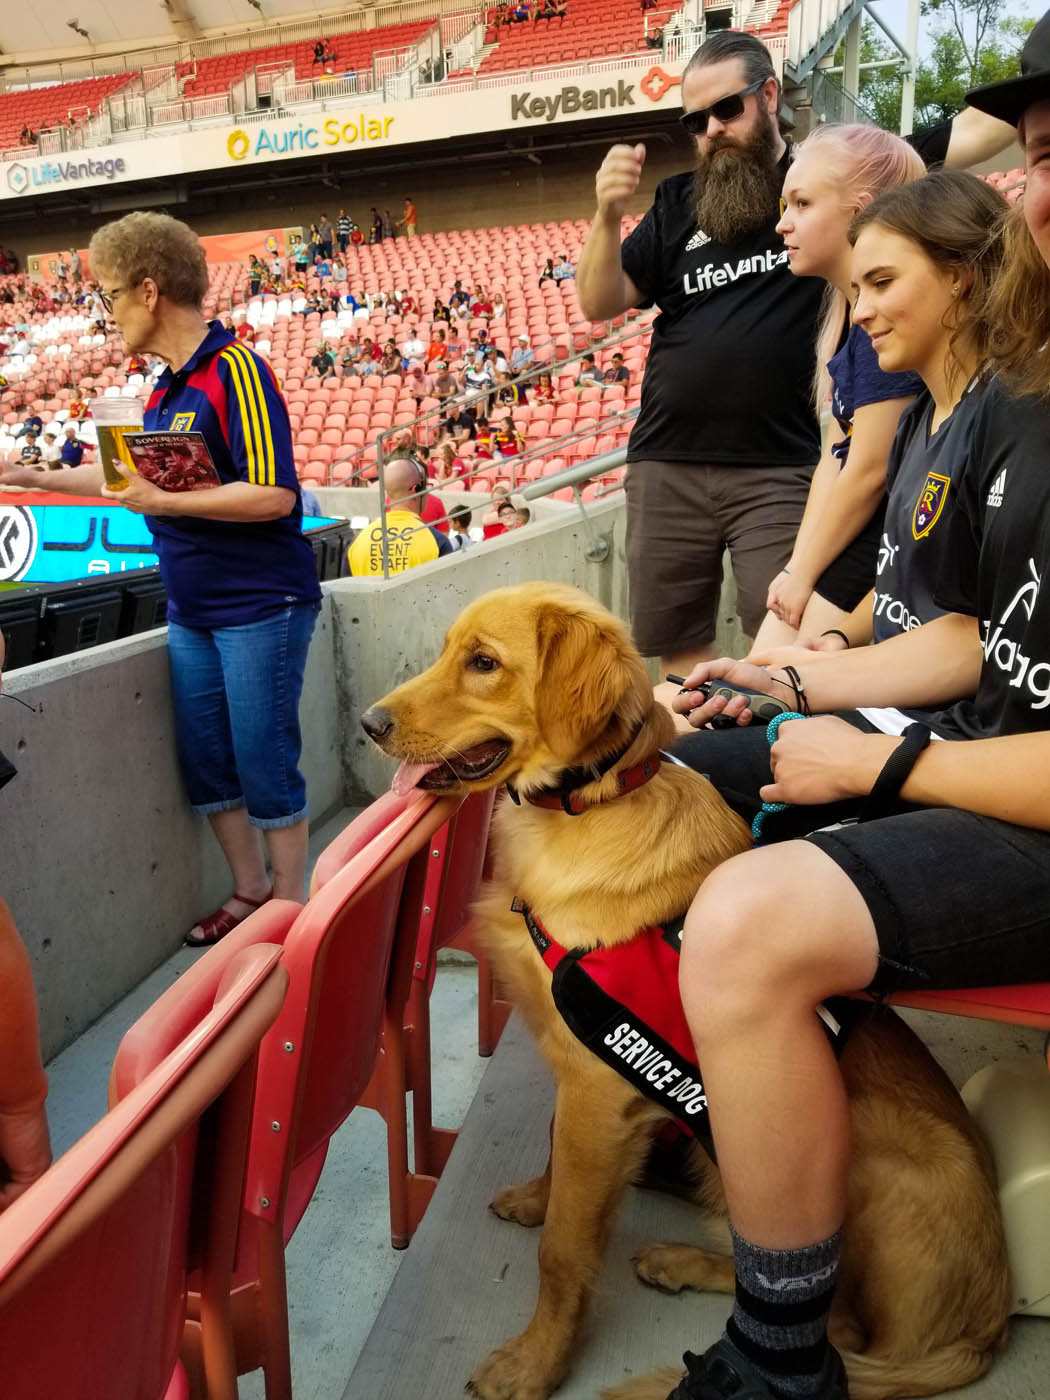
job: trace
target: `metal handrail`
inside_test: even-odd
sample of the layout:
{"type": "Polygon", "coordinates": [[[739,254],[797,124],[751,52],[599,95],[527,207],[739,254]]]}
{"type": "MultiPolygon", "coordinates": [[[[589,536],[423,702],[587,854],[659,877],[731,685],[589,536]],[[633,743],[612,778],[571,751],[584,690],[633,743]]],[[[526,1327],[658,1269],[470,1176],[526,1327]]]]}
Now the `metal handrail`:
{"type": "MultiPolygon", "coordinates": [[[[465,407],[489,397],[497,391],[495,385],[492,390],[461,391],[445,400],[443,404],[419,415],[409,423],[402,423],[383,430],[372,443],[356,448],[345,456],[329,464],[327,486],[352,484],[354,478],[360,476],[363,459],[374,450],[377,464],[384,458],[383,444],[391,438],[411,431],[415,442],[420,442],[420,432],[430,420],[446,418],[451,404],[465,407]],[[359,465],[336,479],[336,470],[356,461],[359,465]]],[[[525,374],[515,376],[513,382],[527,387],[545,373],[554,376],[563,372],[563,368],[579,362],[585,357],[646,334],[652,323],[641,325],[636,321],[625,325],[622,330],[590,342],[587,348],[576,351],[562,359],[555,359],[536,366],[525,374]]],[[[573,338],[578,332],[570,327],[568,334],[573,338]]],[[[546,344],[556,349],[556,343],[553,339],[546,344]]]]}

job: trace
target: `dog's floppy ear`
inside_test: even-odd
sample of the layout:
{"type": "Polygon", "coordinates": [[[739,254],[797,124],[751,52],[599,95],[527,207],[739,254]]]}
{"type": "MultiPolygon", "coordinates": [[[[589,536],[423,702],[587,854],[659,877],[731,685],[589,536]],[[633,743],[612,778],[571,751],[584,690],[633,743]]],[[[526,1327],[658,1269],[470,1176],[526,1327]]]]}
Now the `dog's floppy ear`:
{"type": "Polygon", "coordinates": [[[626,644],[617,621],[556,606],[542,610],[538,625],[538,667],[536,691],[536,719],[542,736],[556,757],[571,763],[603,734],[618,711],[629,728],[641,721],[645,712],[638,691],[651,701],[651,689],[640,661],[626,644]]]}

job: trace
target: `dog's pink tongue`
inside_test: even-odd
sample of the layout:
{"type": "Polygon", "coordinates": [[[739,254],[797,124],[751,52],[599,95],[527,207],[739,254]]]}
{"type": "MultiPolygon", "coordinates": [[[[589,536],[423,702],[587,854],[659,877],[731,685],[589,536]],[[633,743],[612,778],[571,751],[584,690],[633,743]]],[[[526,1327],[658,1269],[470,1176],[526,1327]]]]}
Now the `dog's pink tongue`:
{"type": "Polygon", "coordinates": [[[395,795],[403,795],[414,789],[420,780],[426,773],[439,766],[437,763],[413,764],[403,761],[396,772],[391,785],[391,789],[395,795]]]}

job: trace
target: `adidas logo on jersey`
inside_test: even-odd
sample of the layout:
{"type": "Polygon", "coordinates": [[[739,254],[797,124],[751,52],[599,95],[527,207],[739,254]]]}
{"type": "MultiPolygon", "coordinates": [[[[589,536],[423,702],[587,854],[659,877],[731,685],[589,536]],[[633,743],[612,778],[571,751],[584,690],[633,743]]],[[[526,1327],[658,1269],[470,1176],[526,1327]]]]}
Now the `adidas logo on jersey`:
{"type": "Polygon", "coordinates": [[[995,479],[990,489],[986,503],[988,507],[1000,507],[1003,503],[1007,471],[1005,467],[995,479]]]}
{"type": "Polygon", "coordinates": [[[703,230],[698,230],[690,239],[685,248],[686,252],[693,251],[705,245],[711,241],[710,236],[706,234],[703,230]]]}

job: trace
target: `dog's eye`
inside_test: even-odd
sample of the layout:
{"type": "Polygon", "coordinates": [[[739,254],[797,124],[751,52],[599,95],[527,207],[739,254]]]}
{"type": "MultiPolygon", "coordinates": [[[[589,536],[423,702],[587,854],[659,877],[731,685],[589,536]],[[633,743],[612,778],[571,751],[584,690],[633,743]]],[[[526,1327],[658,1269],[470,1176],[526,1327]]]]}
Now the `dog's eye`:
{"type": "Polygon", "coordinates": [[[483,653],[479,653],[472,656],[468,662],[468,666],[481,672],[488,673],[495,671],[499,666],[498,661],[493,657],[483,653]]]}

